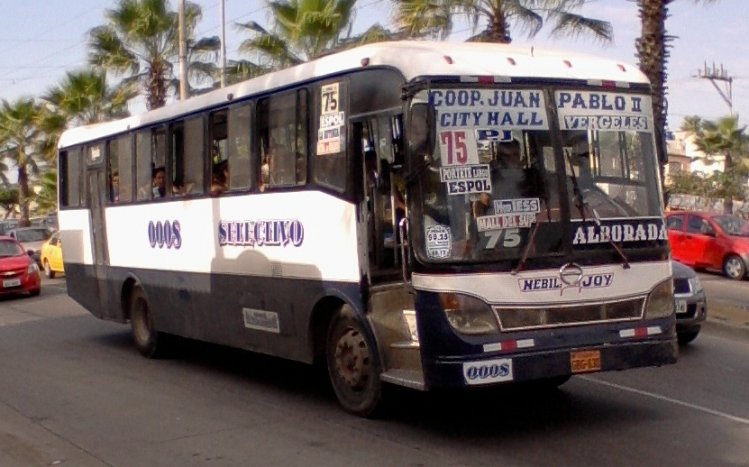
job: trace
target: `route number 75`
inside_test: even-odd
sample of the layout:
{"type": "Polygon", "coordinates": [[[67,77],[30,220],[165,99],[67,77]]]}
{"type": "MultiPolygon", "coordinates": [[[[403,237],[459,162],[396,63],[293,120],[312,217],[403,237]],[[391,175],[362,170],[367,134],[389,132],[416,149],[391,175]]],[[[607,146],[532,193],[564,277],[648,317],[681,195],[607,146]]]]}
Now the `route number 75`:
{"type": "Polygon", "coordinates": [[[447,163],[444,165],[462,164],[466,164],[469,158],[468,149],[466,143],[466,135],[465,131],[444,131],[440,133],[440,142],[442,147],[443,153],[447,155],[447,163]]]}

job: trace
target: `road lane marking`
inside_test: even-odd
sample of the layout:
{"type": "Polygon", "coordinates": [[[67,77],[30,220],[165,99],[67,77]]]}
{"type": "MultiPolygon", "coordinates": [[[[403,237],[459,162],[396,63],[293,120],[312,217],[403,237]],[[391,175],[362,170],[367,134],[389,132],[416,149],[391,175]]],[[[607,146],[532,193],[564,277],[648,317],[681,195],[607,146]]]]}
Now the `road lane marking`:
{"type": "Polygon", "coordinates": [[[586,381],[616,389],[656,399],[674,404],[726,419],[743,424],[749,425],[749,419],[740,417],[687,402],[658,394],[649,392],[618,384],[600,380],[587,376],[579,376],[577,377],[586,381]]]}

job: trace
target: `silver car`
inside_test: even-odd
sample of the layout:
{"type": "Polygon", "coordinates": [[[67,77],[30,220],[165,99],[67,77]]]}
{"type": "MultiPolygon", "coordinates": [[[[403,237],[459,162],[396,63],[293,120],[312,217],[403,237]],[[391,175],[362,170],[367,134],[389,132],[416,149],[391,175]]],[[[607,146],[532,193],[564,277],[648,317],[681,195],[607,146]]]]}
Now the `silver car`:
{"type": "Polygon", "coordinates": [[[688,344],[696,338],[707,315],[707,304],[706,295],[698,276],[693,269],[678,262],[672,261],[676,318],[676,327],[679,343],[683,345],[688,344]]]}

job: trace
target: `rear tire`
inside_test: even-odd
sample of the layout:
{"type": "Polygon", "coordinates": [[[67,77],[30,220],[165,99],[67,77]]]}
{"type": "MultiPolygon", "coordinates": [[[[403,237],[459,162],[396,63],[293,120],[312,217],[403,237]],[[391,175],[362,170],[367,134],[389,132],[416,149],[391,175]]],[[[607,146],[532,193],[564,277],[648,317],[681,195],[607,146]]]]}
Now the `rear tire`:
{"type": "Polygon", "coordinates": [[[723,269],[723,273],[728,277],[735,280],[741,280],[745,277],[746,273],[746,266],[742,258],[737,255],[730,255],[724,260],[723,269]]]}
{"type": "Polygon", "coordinates": [[[48,261],[46,259],[43,266],[45,275],[48,279],[52,279],[55,277],[55,273],[51,268],[48,261]]]}
{"type": "Polygon", "coordinates": [[[381,368],[375,344],[369,338],[364,327],[350,306],[344,305],[331,320],[328,330],[326,344],[326,356],[328,371],[331,383],[340,404],[347,412],[364,417],[374,417],[381,407],[382,393],[382,383],[380,379],[381,368]]]}
{"type": "Polygon", "coordinates": [[[153,322],[153,315],[144,292],[141,287],[137,286],[131,292],[129,307],[129,312],[131,323],[132,333],[135,346],[140,353],[147,358],[157,358],[164,354],[163,334],[155,330],[153,322]]]}

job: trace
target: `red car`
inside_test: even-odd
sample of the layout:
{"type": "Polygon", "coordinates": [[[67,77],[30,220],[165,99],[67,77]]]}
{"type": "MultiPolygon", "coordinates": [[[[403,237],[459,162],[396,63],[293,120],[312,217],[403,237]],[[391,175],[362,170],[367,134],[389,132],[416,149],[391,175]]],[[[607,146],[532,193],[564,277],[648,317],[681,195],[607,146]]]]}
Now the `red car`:
{"type": "Polygon", "coordinates": [[[33,296],[39,295],[41,288],[41,277],[40,270],[37,264],[20,244],[14,239],[8,236],[0,236],[0,294],[4,295],[9,294],[27,293],[33,296]]]}
{"type": "Polygon", "coordinates": [[[749,223],[736,216],[701,212],[677,212],[666,214],[669,240],[673,259],[698,269],[709,269],[721,271],[730,278],[737,280],[741,280],[746,277],[749,266],[749,223]]]}

